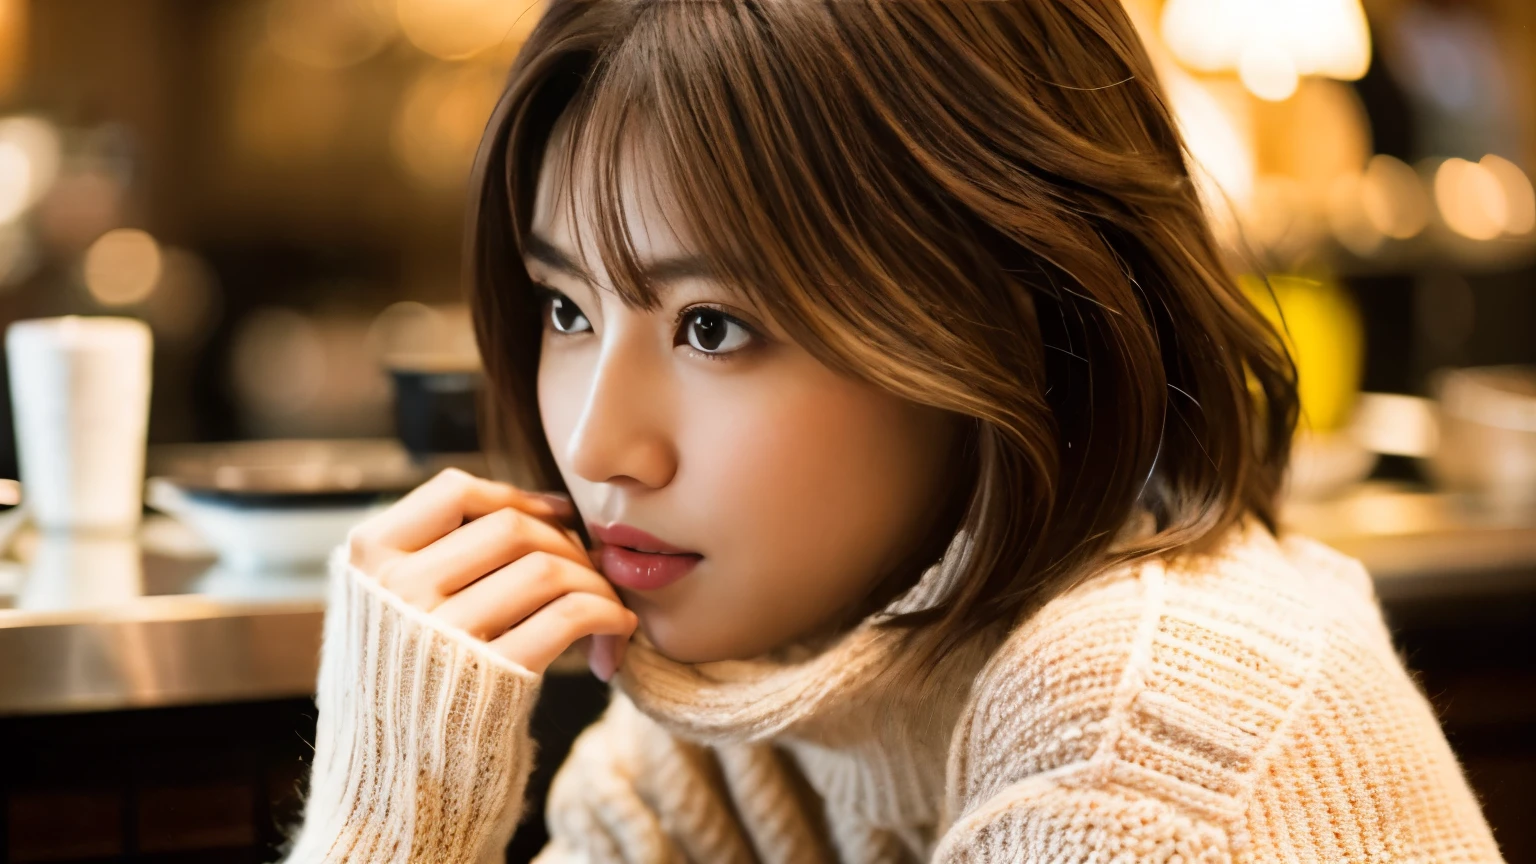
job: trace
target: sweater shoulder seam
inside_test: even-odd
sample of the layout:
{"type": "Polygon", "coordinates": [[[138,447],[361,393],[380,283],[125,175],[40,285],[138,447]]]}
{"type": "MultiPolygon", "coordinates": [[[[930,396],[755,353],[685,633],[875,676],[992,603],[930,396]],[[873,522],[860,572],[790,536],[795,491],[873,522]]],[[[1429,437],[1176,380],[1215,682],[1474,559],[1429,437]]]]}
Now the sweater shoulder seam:
{"type": "Polygon", "coordinates": [[[1284,747],[1292,740],[1297,723],[1307,715],[1316,699],[1323,679],[1322,647],[1319,643],[1325,638],[1325,631],[1320,628],[1312,634],[1296,697],[1242,774],[1242,787],[1233,797],[1237,813],[1246,813],[1259,786],[1258,779],[1268,774],[1269,768],[1284,747]]]}
{"type": "Polygon", "coordinates": [[[935,853],[941,853],[947,841],[951,844],[975,823],[995,816],[995,806],[1012,806],[1012,799],[1033,789],[1044,787],[1057,790],[1096,791],[1121,791],[1125,794],[1168,807],[1219,832],[1231,849],[1236,839],[1230,826],[1211,818],[1209,814],[1189,810],[1175,798],[1160,795],[1145,789],[1124,784],[1105,774],[1091,757],[1020,778],[992,792],[986,799],[947,829],[935,853]]]}
{"type": "Polygon", "coordinates": [[[1118,756],[1117,752],[1128,722],[1130,709],[1138,695],[1148,688],[1147,677],[1152,647],[1163,615],[1166,589],[1163,560],[1154,559],[1141,569],[1137,577],[1144,590],[1144,602],[1137,623],[1137,628],[1109,709],[1105,716],[1107,728],[1093,753],[1086,762],[1088,770],[1095,773],[1098,784],[1110,783],[1118,756]]]}

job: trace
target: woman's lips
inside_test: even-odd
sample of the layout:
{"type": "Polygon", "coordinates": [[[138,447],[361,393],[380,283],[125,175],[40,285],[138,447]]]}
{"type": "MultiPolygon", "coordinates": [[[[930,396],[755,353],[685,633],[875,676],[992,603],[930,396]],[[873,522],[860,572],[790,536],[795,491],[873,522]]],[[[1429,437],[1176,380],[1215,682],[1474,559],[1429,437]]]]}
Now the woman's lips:
{"type": "Polygon", "coordinates": [[[642,591],[659,589],[678,581],[690,572],[702,557],[696,554],[643,553],[621,546],[604,545],[599,552],[599,564],[605,577],[619,586],[642,591]]]}
{"type": "Polygon", "coordinates": [[[676,547],[632,526],[617,524],[605,526],[589,523],[589,533],[599,542],[598,563],[604,576],[619,586],[642,591],[660,589],[686,576],[704,556],[676,547]]]}

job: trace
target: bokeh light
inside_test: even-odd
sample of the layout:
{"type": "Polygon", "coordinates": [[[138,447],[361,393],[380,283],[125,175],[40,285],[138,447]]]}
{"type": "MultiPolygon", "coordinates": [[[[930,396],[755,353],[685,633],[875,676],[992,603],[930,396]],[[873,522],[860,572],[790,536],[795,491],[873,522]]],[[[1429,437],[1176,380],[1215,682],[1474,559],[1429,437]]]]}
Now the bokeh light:
{"type": "Polygon", "coordinates": [[[394,155],[410,177],[429,188],[456,189],[466,180],[486,122],[502,90],[502,74],[489,67],[472,64],[463,66],[436,65],[426,68],[408,88],[398,108],[392,128],[391,143],[394,155]]]}
{"type": "Polygon", "coordinates": [[[39,117],[17,116],[0,119],[0,223],[14,221],[48,192],[57,177],[61,155],[61,144],[58,129],[50,122],[39,117]]]}
{"type": "Polygon", "coordinates": [[[397,11],[399,26],[409,41],[426,53],[445,60],[466,59],[496,46],[524,41],[542,14],[544,4],[538,0],[398,0],[397,11]]]}
{"type": "Polygon", "coordinates": [[[1329,191],[1326,202],[1326,211],[1328,224],[1338,242],[1357,256],[1364,258],[1374,255],[1387,237],[1368,217],[1363,206],[1362,187],[1364,183],[1363,173],[1345,173],[1336,178],[1329,191]]]}
{"type": "Polygon", "coordinates": [[[1536,229],[1536,193],[1533,189],[1531,180],[1515,163],[1494,154],[1487,154],[1478,163],[1498,180],[1503,191],[1506,204],[1506,218],[1504,229],[1506,233],[1517,235],[1527,234],[1536,229]]]}
{"type": "Polygon", "coordinates": [[[383,362],[394,356],[423,353],[439,350],[448,336],[448,325],[444,315],[432,307],[417,301],[400,301],[387,306],[370,324],[367,340],[372,353],[383,362]]]}
{"type": "Polygon", "coordinates": [[[125,306],[142,302],[154,291],[162,273],[163,261],[160,246],[151,235],[139,229],[115,229],[104,234],[92,244],[85,254],[83,272],[86,288],[94,299],[106,306],[125,306]]]}
{"type": "Polygon", "coordinates": [[[1373,227],[1383,235],[1399,240],[1413,238],[1426,227],[1430,216],[1430,204],[1422,182],[1412,167],[1389,155],[1377,154],[1370,159],[1361,178],[1358,192],[1363,213],[1373,227]]]}
{"type": "Polygon", "coordinates": [[[26,210],[28,193],[32,183],[32,173],[30,163],[25,152],[13,142],[0,140],[0,224],[13,222],[26,210]]]}
{"type": "Polygon", "coordinates": [[[1364,10],[1358,0],[1167,0],[1161,15],[1161,32],[1173,54],[1190,67],[1205,72],[1237,71],[1246,87],[1262,98],[1279,101],[1294,92],[1296,76],[1320,75],[1343,80],[1356,80],[1363,76],[1370,63],[1371,45],[1364,10]]]}
{"type": "Polygon", "coordinates": [[[1445,224],[1455,232],[1474,240],[1490,240],[1503,232],[1509,220],[1509,203],[1498,177],[1484,165],[1457,158],[1450,158],[1440,164],[1434,175],[1435,200],[1445,224]]]}
{"type": "Polygon", "coordinates": [[[309,317],[297,311],[281,307],[269,307],[257,311],[246,317],[235,333],[232,351],[232,373],[235,392],[259,414],[296,415],[314,406],[322,393],[328,371],[326,348],[317,326],[309,317]]]}
{"type": "Polygon", "coordinates": [[[379,53],[388,43],[396,30],[391,0],[272,0],[267,10],[266,31],[268,40],[278,54],[297,63],[324,69],[337,69],[357,64],[379,53]]]}
{"type": "Polygon", "coordinates": [[[1302,206],[1301,186],[1295,179],[1284,175],[1267,174],[1255,177],[1254,194],[1251,208],[1244,216],[1243,224],[1248,238],[1262,248],[1277,249],[1288,243],[1290,235],[1303,220],[1297,219],[1302,206]]]}
{"type": "Polygon", "coordinates": [[[1296,92],[1300,79],[1294,62],[1290,55],[1276,46],[1267,45],[1243,52],[1238,67],[1240,80],[1255,95],[1268,101],[1284,101],[1296,92]]]}

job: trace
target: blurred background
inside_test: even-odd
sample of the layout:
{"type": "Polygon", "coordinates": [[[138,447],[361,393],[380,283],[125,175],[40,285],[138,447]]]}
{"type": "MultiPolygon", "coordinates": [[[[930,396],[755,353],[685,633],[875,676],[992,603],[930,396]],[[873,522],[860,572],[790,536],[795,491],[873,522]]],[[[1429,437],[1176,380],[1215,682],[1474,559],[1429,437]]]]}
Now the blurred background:
{"type": "MultiPolygon", "coordinates": [[[[388,351],[451,347],[468,335],[459,300],[459,256],[465,174],[511,58],[539,13],[524,0],[288,0],[277,2],[178,0],[2,1],[0,9],[0,190],[0,321],[57,314],[125,314],[149,321],[157,339],[151,443],[283,437],[363,436],[390,433],[389,390],[379,362],[388,351]]],[[[0,442],[0,474],[15,477],[14,455],[0,442]]]]}
{"type": "MultiPolygon", "coordinates": [[[[0,0],[0,322],[55,314],[125,314],[149,321],[157,339],[151,443],[390,434],[389,387],[379,361],[390,352],[465,345],[459,258],[465,178],[476,143],[510,60],[540,12],[525,0],[0,0]]],[[[1312,423],[1330,429],[1348,422],[1354,390],[1421,394],[1438,367],[1536,361],[1536,218],[1530,174],[1536,153],[1536,7],[1524,0],[1317,0],[1301,3],[1224,0],[1131,0],[1208,183],[1242,268],[1284,278],[1296,310],[1290,322],[1310,350],[1314,330],[1328,333],[1316,359],[1303,353],[1312,423]]],[[[16,477],[8,422],[0,422],[0,475],[16,477]]]]}
{"type": "MultiPolygon", "coordinates": [[[[1233,265],[1263,309],[1285,323],[1300,368],[1304,421],[1287,511],[1289,522],[1365,559],[1376,575],[1400,647],[1435,702],[1512,861],[1536,861],[1528,813],[1536,771],[1536,372],[1536,2],[1512,0],[1129,0],[1199,166],[1199,181],[1233,265]]],[[[406,436],[390,369],[401,357],[472,358],[460,260],[467,170],[508,66],[541,10],[534,0],[0,0],[0,326],[39,316],[116,314],[146,321],[155,335],[150,458],[222,442],[303,439],[377,442],[406,436]]],[[[97,630],[47,632],[16,603],[11,619],[0,603],[1,644],[0,659],[0,860],[267,860],[279,821],[291,816],[313,726],[308,655],[279,675],[248,624],[239,647],[249,688],[119,686],[85,698],[73,692],[83,655],[119,668],[97,630]],[[69,643],[75,679],[34,670],[69,643]]],[[[601,703],[600,691],[567,683],[547,699],[570,710],[536,720],[552,755],[601,703]]],[[[151,563],[147,552],[129,596],[213,594],[203,569],[151,563]]],[[[319,596],[297,588],[261,620],[312,653],[319,596]]],[[[0,479],[19,476],[8,395],[0,399],[0,479]]],[[[213,654],[204,634],[155,650],[213,654]]],[[[509,861],[538,846],[541,825],[523,831],[509,861]]],[[[21,596],[29,570],[8,583],[21,596]]]]}
{"type": "MultiPolygon", "coordinates": [[[[540,11],[521,0],[0,0],[0,322],[55,314],[125,314],[146,319],[157,337],[151,443],[286,437],[346,437],[390,434],[389,389],[380,361],[390,352],[466,348],[459,259],[465,179],[476,143],[510,60],[540,11]]],[[[1420,394],[1438,367],[1535,361],[1536,210],[1528,171],[1536,155],[1536,9],[1520,0],[1240,3],[1235,0],[1132,0],[1241,268],[1268,275],[1294,303],[1290,323],[1308,350],[1315,330],[1328,333],[1317,359],[1302,350],[1311,423],[1327,430],[1348,422],[1356,389],[1420,394]]],[[[0,439],[0,474],[16,477],[14,450],[0,439]]]]}

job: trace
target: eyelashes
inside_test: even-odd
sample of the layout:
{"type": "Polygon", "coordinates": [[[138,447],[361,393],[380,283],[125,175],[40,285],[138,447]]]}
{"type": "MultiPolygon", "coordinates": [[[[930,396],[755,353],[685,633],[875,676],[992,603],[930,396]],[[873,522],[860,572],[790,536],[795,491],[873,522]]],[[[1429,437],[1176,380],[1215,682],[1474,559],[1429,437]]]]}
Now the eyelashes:
{"type": "MultiPolygon", "coordinates": [[[[762,337],[757,328],[717,305],[697,303],[680,308],[671,324],[674,346],[687,345],[689,353],[717,362],[733,360],[759,344],[762,337]]],[[[539,304],[542,329],[555,337],[574,337],[593,331],[590,320],[567,294],[544,283],[533,281],[532,287],[539,304]],[[575,320],[562,326],[559,315],[574,313],[575,320]]]]}

